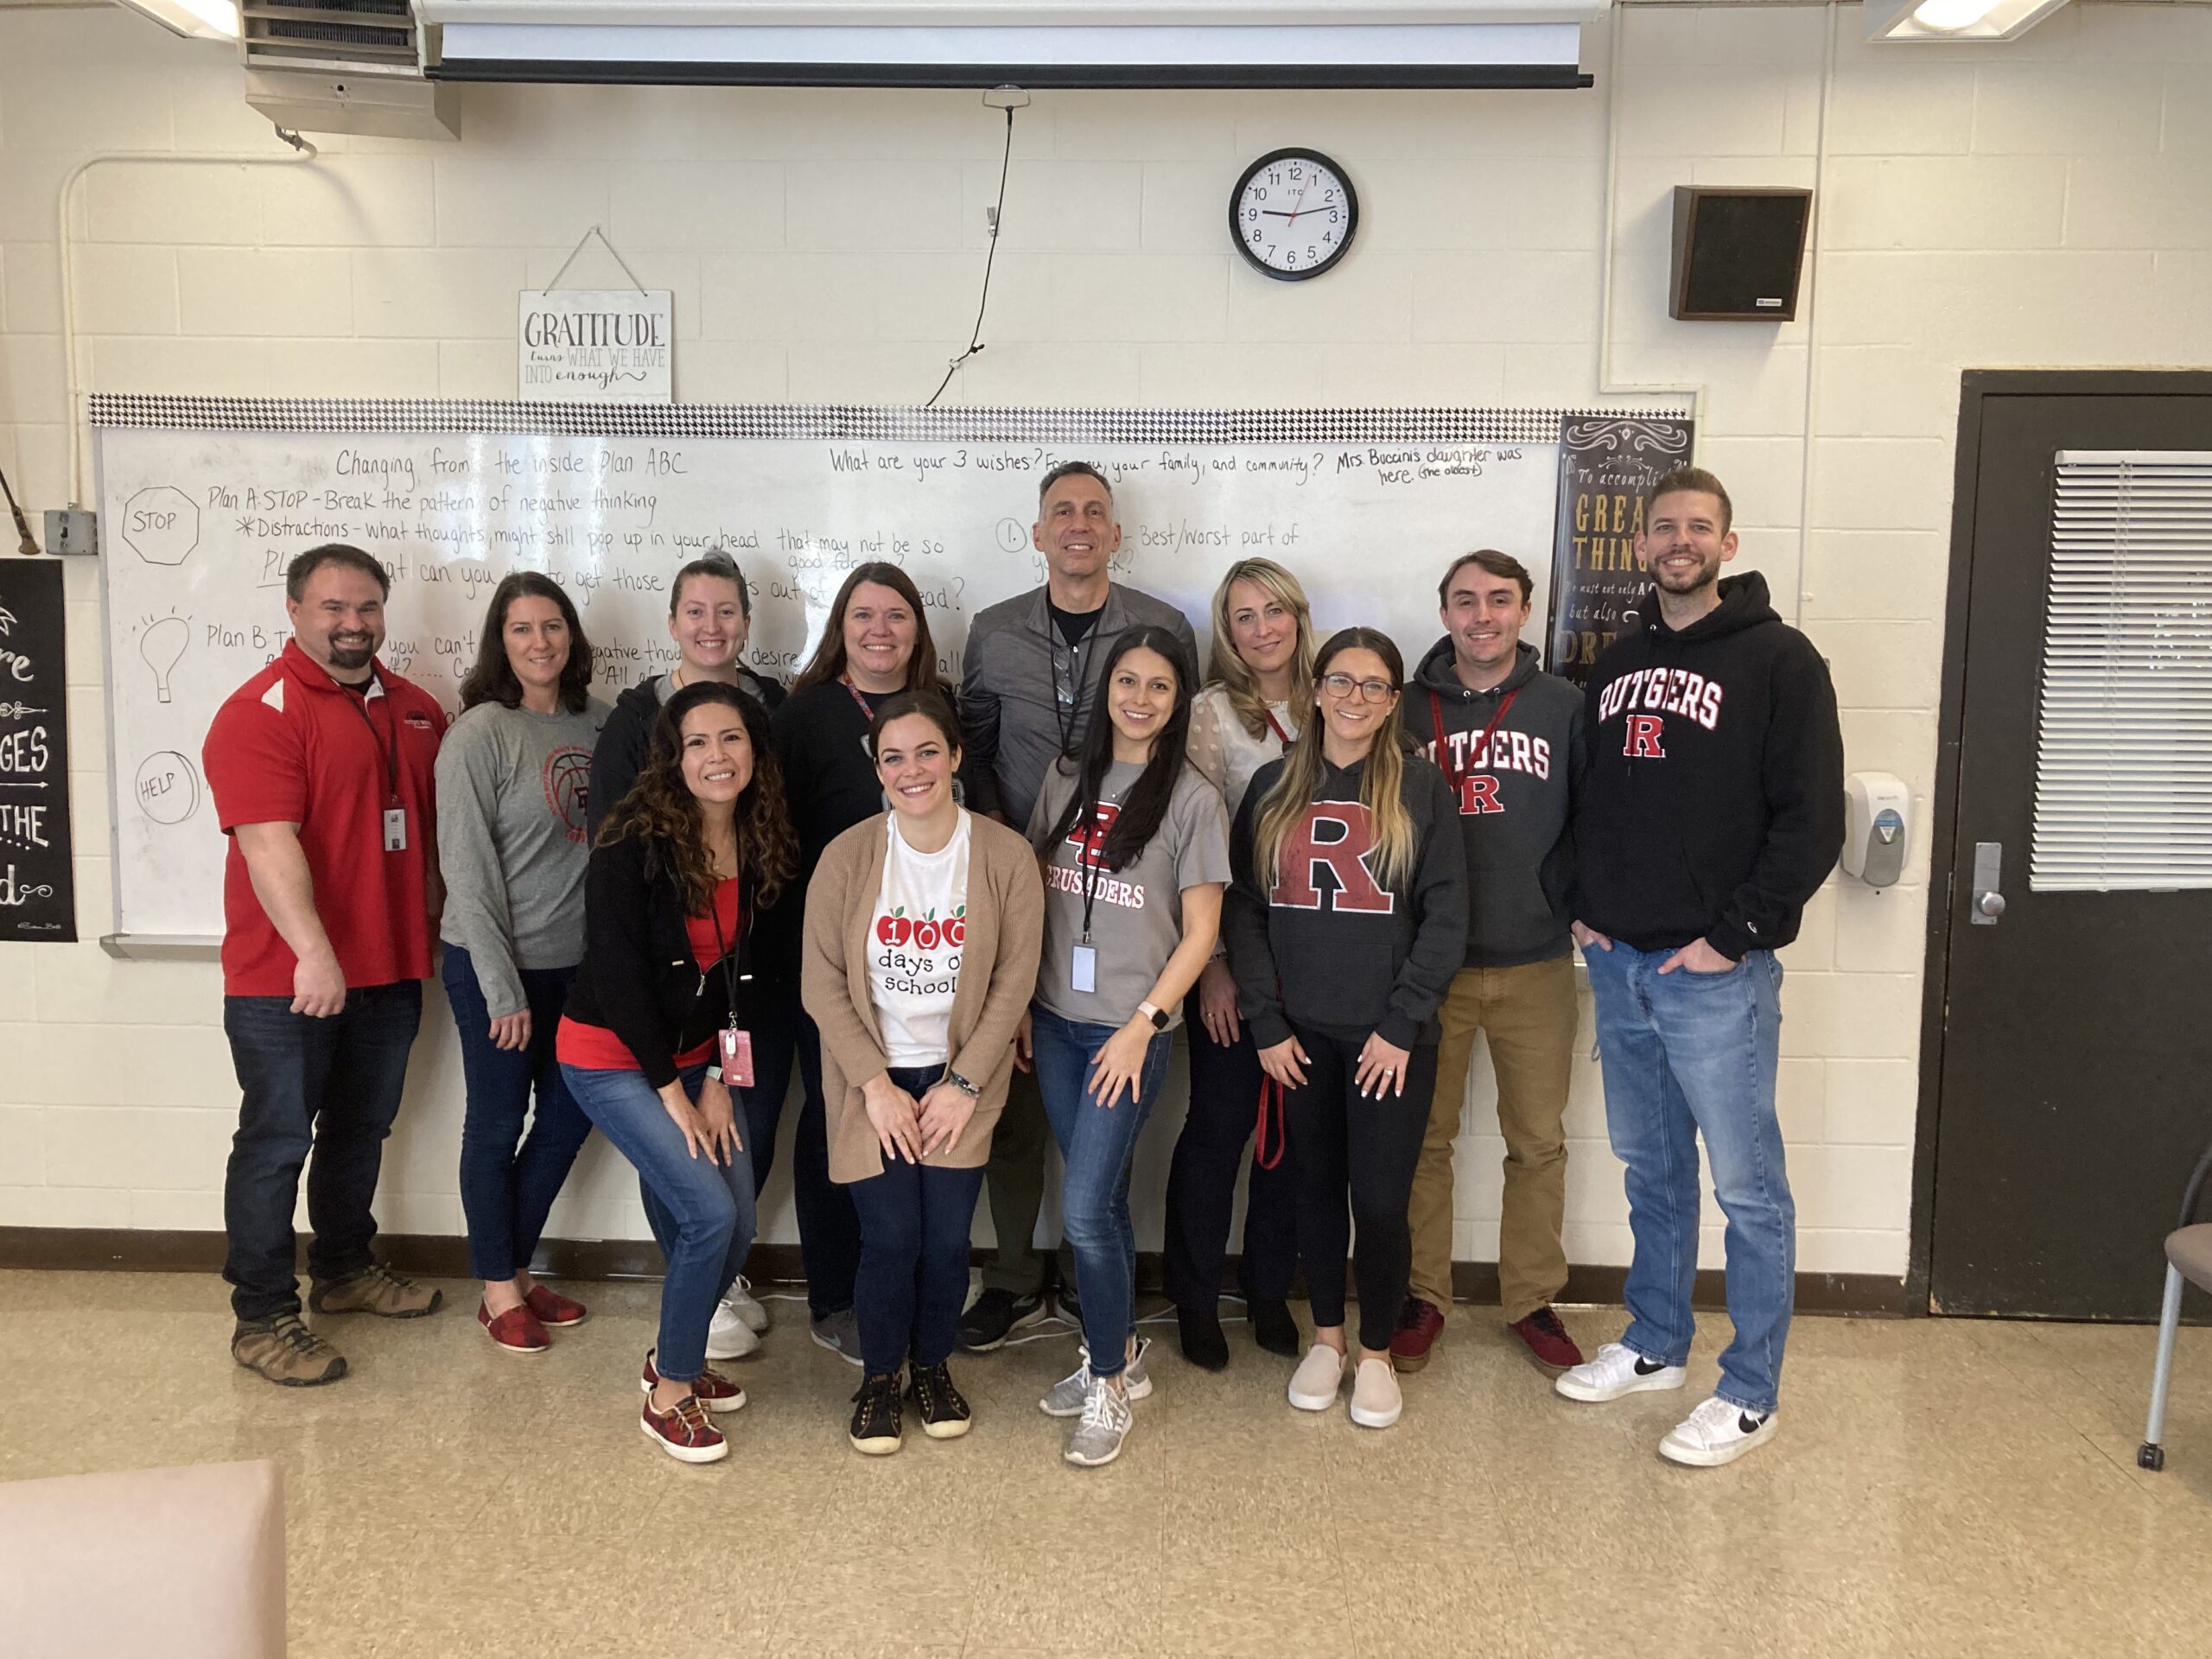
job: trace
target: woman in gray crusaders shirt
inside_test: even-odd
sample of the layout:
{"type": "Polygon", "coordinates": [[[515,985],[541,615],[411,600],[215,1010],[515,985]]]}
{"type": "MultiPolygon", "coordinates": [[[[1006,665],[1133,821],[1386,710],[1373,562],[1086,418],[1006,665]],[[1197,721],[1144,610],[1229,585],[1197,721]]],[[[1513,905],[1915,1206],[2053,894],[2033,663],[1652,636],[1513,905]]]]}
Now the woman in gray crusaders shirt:
{"type": "Polygon", "coordinates": [[[1079,1418],[1063,1455],[1086,1467],[1113,1460],[1131,1423],[1129,1402],[1151,1393],[1134,1317],[1135,1240],[1127,1196],[1128,1166],[1137,1137],[1159,1094],[1181,1003],[1212,954],[1229,870],[1226,814],[1219,791],[1185,760],[1194,667],[1176,636],[1158,626],[1138,626],[1118,636],[1101,671],[1105,718],[1091,719],[1080,751],[1048,772],[1027,829],[1042,862],[1046,894],[1044,944],[1031,1020],[1034,1061],[1044,1104],[1065,1161],[1064,1229],[1075,1258],[1084,1329],[1084,1362],[1039,1402],[1048,1415],[1079,1418]]]}

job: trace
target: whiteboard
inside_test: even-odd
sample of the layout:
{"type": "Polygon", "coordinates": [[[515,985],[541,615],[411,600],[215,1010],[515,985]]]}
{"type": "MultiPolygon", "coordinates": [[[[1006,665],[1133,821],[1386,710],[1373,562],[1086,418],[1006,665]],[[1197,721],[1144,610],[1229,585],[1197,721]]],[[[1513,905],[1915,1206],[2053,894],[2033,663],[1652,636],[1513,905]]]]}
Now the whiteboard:
{"type": "Polygon", "coordinates": [[[750,665],[785,680],[812,648],[844,574],[870,558],[900,563],[922,593],[944,672],[957,680],[969,617],[1045,579],[1030,537],[1040,478],[1062,460],[1087,459],[1112,478],[1124,536],[1114,577],[1179,605],[1205,642],[1208,601],[1223,569],[1243,556],[1269,556],[1300,574],[1322,634],[1356,622],[1389,631],[1412,664],[1439,634],[1433,584],[1452,555],[1482,545],[1515,552],[1537,577],[1530,637],[1540,644],[1554,526],[1560,411],[1445,410],[1243,412],[850,410],[103,397],[93,399],[102,502],[117,931],[138,938],[219,938],[224,844],[200,771],[201,744],[214,710],[287,639],[282,577],[291,556],[326,540],[364,546],[392,569],[385,661],[454,709],[493,585],[512,569],[539,569],[568,586],[599,657],[604,696],[674,665],[665,621],[672,572],[708,548],[729,547],[753,591],[750,665]]]}

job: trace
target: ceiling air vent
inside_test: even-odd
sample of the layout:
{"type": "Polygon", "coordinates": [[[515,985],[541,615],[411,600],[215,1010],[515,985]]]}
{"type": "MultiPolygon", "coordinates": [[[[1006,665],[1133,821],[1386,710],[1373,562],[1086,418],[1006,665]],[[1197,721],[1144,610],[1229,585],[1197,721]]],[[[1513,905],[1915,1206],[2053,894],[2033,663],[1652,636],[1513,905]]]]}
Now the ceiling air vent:
{"type": "Polygon", "coordinates": [[[246,70],[248,103],[281,126],[296,130],[448,139],[459,137],[459,105],[453,90],[424,79],[422,29],[408,0],[242,0],[240,53],[246,70]]]}

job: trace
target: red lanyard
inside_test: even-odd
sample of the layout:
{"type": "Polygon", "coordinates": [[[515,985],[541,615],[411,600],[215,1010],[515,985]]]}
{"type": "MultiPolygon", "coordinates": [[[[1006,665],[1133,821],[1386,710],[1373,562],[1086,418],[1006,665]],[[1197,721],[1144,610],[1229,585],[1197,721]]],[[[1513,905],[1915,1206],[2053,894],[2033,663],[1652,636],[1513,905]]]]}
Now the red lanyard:
{"type": "Polygon", "coordinates": [[[1472,747],[1467,753],[1471,760],[1465,772],[1455,767],[1449,759],[1440,693],[1432,689],[1430,694],[1437,762],[1445,772],[1456,794],[1465,779],[1478,766],[1491,766],[1490,743],[1499,725],[1518,696],[1518,688],[1506,694],[1472,747]],[[1478,763],[1471,758],[1478,754],[1482,757],[1478,763]]]}
{"type": "Polygon", "coordinates": [[[1268,726],[1280,743],[1287,747],[1294,740],[1278,720],[1273,709],[1263,705],[1263,715],[1268,726]]]}
{"type": "Polygon", "coordinates": [[[1281,1084],[1263,1074],[1259,1097],[1253,1157],[1257,1166],[1272,1171],[1281,1165],[1287,1147],[1285,1123],[1284,1092],[1281,1084]],[[1273,1154],[1268,1153],[1270,1107],[1274,1122],[1273,1154]]]}
{"type": "Polygon", "coordinates": [[[861,714],[865,721],[872,724],[874,715],[873,708],[849,677],[842,677],[839,682],[847,690],[861,714]]]}

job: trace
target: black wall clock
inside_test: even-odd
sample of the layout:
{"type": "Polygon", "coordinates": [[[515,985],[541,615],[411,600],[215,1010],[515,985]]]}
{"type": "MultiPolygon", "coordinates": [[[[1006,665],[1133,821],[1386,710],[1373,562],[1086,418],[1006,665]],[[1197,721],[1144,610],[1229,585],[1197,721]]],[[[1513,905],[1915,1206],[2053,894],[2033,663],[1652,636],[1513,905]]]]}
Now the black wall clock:
{"type": "Polygon", "coordinates": [[[1301,281],[1318,276],[1335,266],[1349,248],[1359,221],[1357,197],[1347,174],[1335,161],[1312,149],[1286,147],[1261,156],[1243,172],[1231,194],[1229,211],[1231,235],[1241,252],[1258,270],[1276,280],[1301,281]]]}

